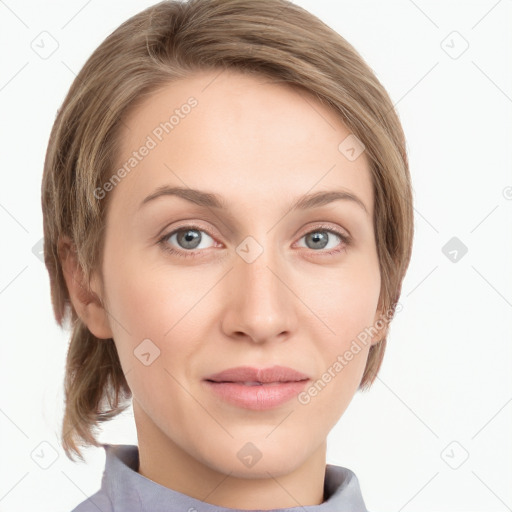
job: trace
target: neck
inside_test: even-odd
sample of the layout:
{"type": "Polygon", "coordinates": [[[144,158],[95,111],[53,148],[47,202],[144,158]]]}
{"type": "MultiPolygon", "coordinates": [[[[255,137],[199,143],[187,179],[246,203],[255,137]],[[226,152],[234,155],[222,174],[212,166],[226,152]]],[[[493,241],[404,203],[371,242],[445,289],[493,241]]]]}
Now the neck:
{"type": "Polygon", "coordinates": [[[283,474],[281,463],[278,469],[279,476],[273,476],[272,471],[265,472],[268,477],[256,478],[249,470],[246,478],[231,475],[229,470],[224,473],[199,460],[186,451],[162,432],[133,399],[133,404],[138,437],[139,457],[139,474],[161,485],[191,497],[219,507],[238,509],[258,509],[263,510],[318,505],[324,501],[324,484],[326,460],[326,442],[322,443],[301,465],[288,472],[283,474]]]}

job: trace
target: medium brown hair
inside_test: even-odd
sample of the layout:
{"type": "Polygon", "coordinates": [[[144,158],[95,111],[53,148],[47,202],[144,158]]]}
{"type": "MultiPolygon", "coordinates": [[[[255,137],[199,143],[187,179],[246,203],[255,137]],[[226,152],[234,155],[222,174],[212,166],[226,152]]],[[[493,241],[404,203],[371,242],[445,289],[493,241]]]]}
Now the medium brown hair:
{"type": "MultiPolygon", "coordinates": [[[[72,461],[72,451],[83,460],[78,444],[99,446],[94,431],[101,423],[114,417],[130,405],[131,392],[122,370],[114,341],[96,338],[78,316],[71,303],[62,268],[59,241],[66,236],[71,239],[87,288],[92,271],[101,268],[107,198],[99,201],[93,192],[113,175],[118,146],[118,133],[123,117],[137,102],[162,86],[201,70],[233,69],[245,73],[255,73],[309,92],[339,115],[340,119],[363,144],[369,161],[374,191],[374,226],[381,275],[380,312],[392,311],[400,295],[402,282],[411,256],[413,233],[412,193],[403,130],[390,98],[370,68],[348,42],[320,20],[302,8],[284,0],[192,0],[184,2],[174,0],[161,2],[137,14],[122,24],[95,50],[76,77],[57,115],[49,140],[42,183],[42,202],[44,233],[44,260],[49,273],[53,308],[60,327],[69,313],[72,331],[66,362],[65,380],[65,408],[61,434],[64,451],[72,461]]],[[[389,315],[381,342],[371,346],[359,389],[368,389],[377,375],[383,358],[390,319],[389,315]]]]}

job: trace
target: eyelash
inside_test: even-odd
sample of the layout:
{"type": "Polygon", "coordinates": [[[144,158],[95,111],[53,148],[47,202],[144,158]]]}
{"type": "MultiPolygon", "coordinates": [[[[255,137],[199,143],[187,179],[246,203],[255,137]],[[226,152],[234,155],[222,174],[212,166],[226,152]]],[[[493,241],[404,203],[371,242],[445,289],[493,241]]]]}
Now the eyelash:
{"type": "MultiPolygon", "coordinates": [[[[166,242],[171,236],[179,231],[190,230],[195,230],[205,232],[212,238],[215,238],[202,228],[196,225],[184,225],[166,234],[158,240],[158,244],[161,245],[163,250],[173,255],[176,255],[180,257],[189,258],[200,257],[203,250],[189,251],[181,251],[175,249],[166,242]]],[[[351,237],[329,226],[319,226],[314,229],[307,232],[301,238],[312,233],[323,231],[337,235],[341,240],[344,245],[342,248],[334,249],[327,251],[312,251],[317,252],[324,256],[334,255],[345,251],[352,241],[351,237]]]]}

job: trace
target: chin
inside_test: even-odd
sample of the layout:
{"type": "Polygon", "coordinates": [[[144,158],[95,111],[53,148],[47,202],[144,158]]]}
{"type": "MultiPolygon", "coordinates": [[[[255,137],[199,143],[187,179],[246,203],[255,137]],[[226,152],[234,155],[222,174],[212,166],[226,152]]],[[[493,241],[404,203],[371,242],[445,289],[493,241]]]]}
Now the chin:
{"type": "Polygon", "coordinates": [[[305,443],[296,440],[293,436],[288,436],[288,442],[276,436],[274,440],[269,438],[253,436],[245,438],[247,440],[232,439],[227,442],[229,446],[218,444],[218,453],[209,449],[207,464],[217,471],[238,478],[269,478],[269,474],[275,477],[290,474],[306,462],[307,458],[312,455],[312,450],[308,451],[305,443]],[[212,461],[212,455],[217,457],[212,461]]]}

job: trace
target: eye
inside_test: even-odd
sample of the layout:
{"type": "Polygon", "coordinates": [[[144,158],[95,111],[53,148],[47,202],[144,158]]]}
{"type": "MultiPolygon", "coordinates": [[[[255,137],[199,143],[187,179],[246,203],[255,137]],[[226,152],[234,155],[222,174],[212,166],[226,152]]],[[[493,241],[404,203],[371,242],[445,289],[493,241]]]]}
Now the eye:
{"type": "Polygon", "coordinates": [[[319,227],[305,234],[301,239],[305,239],[306,247],[322,254],[332,255],[340,252],[346,250],[346,249],[350,242],[350,237],[347,235],[339,231],[332,228],[319,227]]]}
{"type": "MultiPolygon", "coordinates": [[[[163,236],[158,242],[162,246],[165,251],[178,256],[187,257],[199,257],[203,251],[200,249],[208,249],[204,245],[211,241],[216,242],[206,231],[197,226],[189,225],[175,230],[163,236]]],[[[320,226],[302,236],[300,240],[305,239],[307,244],[300,247],[306,247],[321,255],[331,255],[339,253],[346,250],[351,241],[350,236],[330,227],[320,226]]]]}
{"type": "Polygon", "coordinates": [[[203,230],[196,226],[185,226],[167,234],[158,241],[164,249],[172,254],[176,254],[180,256],[189,257],[194,257],[198,255],[198,253],[194,251],[208,248],[203,245],[209,241],[214,241],[212,237],[203,230]],[[170,244],[171,242],[179,247],[177,249],[173,248],[170,244]]]}

